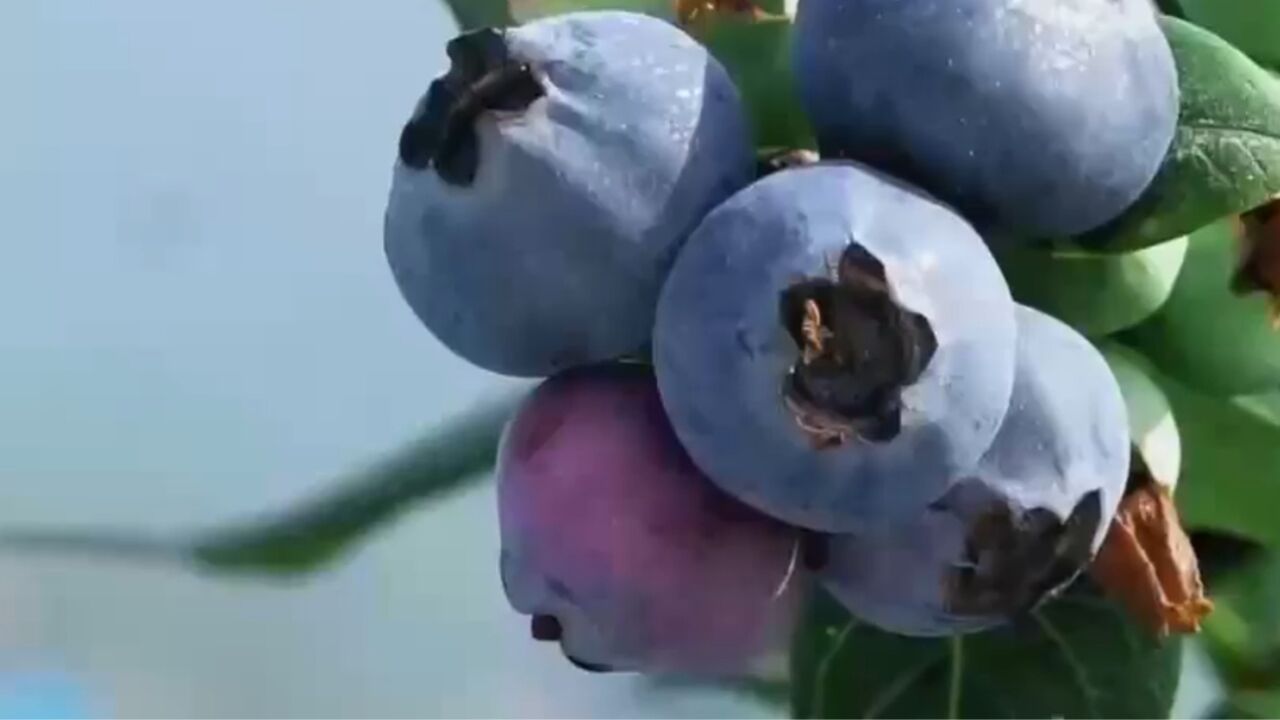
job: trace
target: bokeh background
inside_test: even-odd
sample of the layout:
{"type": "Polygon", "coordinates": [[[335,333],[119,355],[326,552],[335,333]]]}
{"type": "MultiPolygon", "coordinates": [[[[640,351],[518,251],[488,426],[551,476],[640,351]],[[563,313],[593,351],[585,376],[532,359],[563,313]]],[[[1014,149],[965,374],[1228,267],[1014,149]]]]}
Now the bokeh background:
{"type": "MultiPolygon", "coordinates": [[[[396,292],[381,253],[381,216],[398,129],[428,80],[441,70],[453,20],[433,0],[227,0],[177,3],[165,0],[3,0],[0,4],[0,526],[111,526],[162,534],[212,526],[288,506],[512,383],[485,374],[451,357],[418,325],[396,292]]],[[[286,716],[765,717],[780,712],[723,690],[658,690],[634,678],[585,675],[561,662],[555,649],[528,641],[525,622],[505,607],[496,569],[497,540],[491,488],[485,484],[391,525],[334,569],[300,583],[214,577],[172,566],[0,555],[0,717],[286,716]]],[[[1213,692],[1195,654],[1176,714],[1194,713],[1213,692]]]]}

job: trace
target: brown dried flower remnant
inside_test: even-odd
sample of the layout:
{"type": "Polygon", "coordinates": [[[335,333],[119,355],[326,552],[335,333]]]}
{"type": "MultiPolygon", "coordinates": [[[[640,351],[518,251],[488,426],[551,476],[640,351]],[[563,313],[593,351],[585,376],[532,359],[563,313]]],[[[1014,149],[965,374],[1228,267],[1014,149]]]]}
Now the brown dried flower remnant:
{"type": "Polygon", "coordinates": [[[1280,198],[1270,202],[1241,215],[1236,228],[1239,245],[1239,263],[1231,285],[1233,292],[1242,295],[1258,292],[1265,293],[1270,305],[1270,319],[1273,329],[1280,329],[1280,198]]]}
{"type": "Polygon", "coordinates": [[[1174,633],[1197,633],[1201,622],[1213,609],[1213,603],[1206,597],[1194,550],[1180,520],[1169,489],[1148,477],[1146,482],[1141,482],[1123,499],[1102,547],[1091,568],[1091,575],[1111,597],[1123,605],[1136,620],[1161,637],[1174,633]]]}

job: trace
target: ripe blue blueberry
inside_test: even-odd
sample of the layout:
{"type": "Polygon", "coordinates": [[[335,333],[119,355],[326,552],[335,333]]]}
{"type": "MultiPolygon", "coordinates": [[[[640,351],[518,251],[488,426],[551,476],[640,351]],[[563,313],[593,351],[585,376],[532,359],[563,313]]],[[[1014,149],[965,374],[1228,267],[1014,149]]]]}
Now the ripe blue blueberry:
{"type": "Polygon", "coordinates": [[[916,183],[959,208],[978,225],[1034,235],[1066,236],[1092,229],[1120,215],[1151,182],[1171,143],[1178,115],[1177,73],[1172,54],[1149,0],[801,0],[796,19],[795,63],[800,93],[825,154],[867,161],[916,183]]]}
{"type": "Polygon", "coordinates": [[[457,354],[482,367],[509,375],[537,376],[634,352],[648,343],[659,288],[679,245],[708,210],[750,181],[755,163],[746,114],[735,86],[723,67],[687,34],[662,20],[625,12],[583,12],[548,18],[505,31],[479,30],[449,42],[450,71],[433,83],[403,130],[385,220],[385,251],[402,295],[429,330],[457,354]]]}
{"type": "Polygon", "coordinates": [[[1074,330],[1040,311],[1019,307],[1017,372],[1009,411],[993,444],[979,464],[915,520],[882,537],[830,536],[820,579],[857,617],[889,631],[909,635],[932,636],[975,631],[995,626],[1031,609],[1075,578],[1090,562],[1101,545],[1129,480],[1130,442],[1125,405],[1118,384],[1099,352],[1074,330]]]}
{"type": "Polygon", "coordinates": [[[911,187],[862,165],[821,163],[777,172],[755,183],[712,212],[684,245],[661,296],[654,334],[654,362],[663,399],[676,432],[696,462],[718,485],[752,506],[793,524],[817,530],[869,532],[910,518],[943,493],[954,477],[973,466],[995,436],[1012,387],[1014,345],[1013,304],[1002,276],[983,241],[959,215],[911,187]]]}
{"type": "Polygon", "coordinates": [[[502,550],[501,574],[508,599],[517,611],[532,615],[532,634],[538,639],[559,642],[566,657],[583,669],[717,675],[738,674],[785,645],[796,614],[801,590],[797,532],[742,505],[717,489],[698,471],[676,439],[665,416],[650,369],[637,364],[578,368],[545,381],[523,405],[504,434],[497,470],[502,550]]]}

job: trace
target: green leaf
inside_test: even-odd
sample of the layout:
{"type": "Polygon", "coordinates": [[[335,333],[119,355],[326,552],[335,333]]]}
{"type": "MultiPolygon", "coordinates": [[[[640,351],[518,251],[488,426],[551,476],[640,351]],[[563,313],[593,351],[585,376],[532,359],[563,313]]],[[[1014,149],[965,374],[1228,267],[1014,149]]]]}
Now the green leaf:
{"type": "Polygon", "coordinates": [[[788,4],[787,0],[755,0],[754,4],[761,10],[769,14],[778,16],[789,15],[794,8],[788,8],[788,4]]]}
{"type": "Polygon", "coordinates": [[[451,12],[461,30],[471,30],[484,27],[505,27],[513,24],[513,20],[508,9],[507,0],[445,0],[446,5],[451,12]]]}
{"type": "Polygon", "coordinates": [[[1280,507],[1280,394],[1232,399],[1215,398],[1196,392],[1163,374],[1159,380],[1176,416],[1182,444],[1182,470],[1176,498],[1182,520],[1190,528],[1216,529],[1253,540],[1274,549],[1280,549],[1280,524],[1277,520],[1276,508],[1280,507]]]}
{"type": "Polygon", "coordinates": [[[1255,690],[1272,684],[1280,689],[1280,601],[1280,562],[1273,553],[1256,558],[1220,583],[1214,592],[1215,611],[1206,619],[1204,627],[1205,645],[1219,672],[1220,678],[1230,690],[1255,690]]]}
{"type": "Polygon", "coordinates": [[[1020,243],[997,248],[995,253],[1015,299],[1019,302],[1049,313],[1088,336],[1101,337],[1135,325],[1155,313],[1170,296],[1186,253],[1187,238],[1178,239],[1125,254],[1106,254],[1065,247],[1046,248],[1020,243]]]}
{"type": "Polygon", "coordinates": [[[1215,610],[1204,623],[1203,644],[1211,660],[1226,697],[1224,710],[1232,717],[1280,717],[1280,654],[1280,563],[1280,559],[1274,554],[1255,556],[1253,561],[1238,569],[1220,583],[1213,593],[1215,610]]]}
{"type": "Polygon", "coordinates": [[[1266,555],[1264,547],[1252,539],[1244,538],[1235,534],[1218,530],[1200,529],[1188,532],[1195,551],[1202,578],[1211,598],[1222,583],[1231,581],[1235,574],[1266,555]]]}
{"type": "Polygon", "coordinates": [[[1181,102],[1179,125],[1172,146],[1160,172],[1137,202],[1115,221],[1078,239],[1086,246],[1109,251],[1140,248],[1183,236],[1213,221],[1257,207],[1280,191],[1280,83],[1242,52],[1207,30],[1174,18],[1161,19],[1177,60],[1180,78],[1181,102]]]}
{"type": "Polygon", "coordinates": [[[1185,262],[1169,299],[1156,314],[1124,335],[1125,341],[1140,349],[1160,367],[1162,372],[1199,391],[1225,397],[1261,392],[1280,387],[1280,333],[1271,324],[1269,297],[1264,293],[1239,294],[1232,289],[1232,280],[1239,263],[1238,239],[1231,221],[1215,222],[1191,234],[1185,262]]]}
{"type": "Polygon", "coordinates": [[[1122,612],[1081,584],[1017,625],[973,635],[939,639],[908,638],[879,631],[850,617],[827,593],[817,593],[793,651],[793,716],[798,717],[970,718],[1077,717],[1166,717],[1172,705],[1181,666],[1181,642],[1176,639],[1160,641],[1132,624],[1122,612]]]}
{"type": "Polygon", "coordinates": [[[1153,0],[1157,8],[1163,14],[1178,18],[1185,18],[1185,13],[1183,10],[1181,0],[1153,0]]]}
{"type": "Polygon", "coordinates": [[[0,549],[97,555],[136,560],[181,561],[208,571],[297,575],[313,573],[336,561],[373,533],[415,505],[442,498],[471,484],[492,468],[501,431],[516,406],[517,398],[509,397],[479,407],[374,466],[338,483],[332,490],[284,511],[245,523],[178,538],[150,537],[109,530],[18,530],[0,531],[0,549]]]}
{"type": "Polygon", "coordinates": [[[1280,3],[1275,0],[1180,0],[1184,15],[1187,19],[1218,34],[1238,47],[1262,64],[1280,69],[1280,3]]]}
{"type": "Polygon", "coordinates": [[[786,17],[777,17],[754,20],[738,16],[722,15],[699,26],[695,34],[725,66],[741,92],[751,115],[757,147],[790,149],[815,148],[811,127],[800,106],[791,66],[792,22],[786,17]]]}
{"type": "Polygon", "coordinates": [[[1273,688],[1268,690],[1242,691],[1231,695],[1228,700],[1229,713],[1226,717],[1270,719],[1280,718],[1280,688],[1273,688]]]}
{"type": "Polygon", "coordinates": [[[1135,351],[1114,341],[1105,341],[1098,345],[1119,385],[1124,399],[1132,443],[1153,479],[1171,490],[1175,490],[1182,471],[1182,445],[1176,418],[1168,400],[1155,377],[1155,372],[1147,359],[1135,351]]]}

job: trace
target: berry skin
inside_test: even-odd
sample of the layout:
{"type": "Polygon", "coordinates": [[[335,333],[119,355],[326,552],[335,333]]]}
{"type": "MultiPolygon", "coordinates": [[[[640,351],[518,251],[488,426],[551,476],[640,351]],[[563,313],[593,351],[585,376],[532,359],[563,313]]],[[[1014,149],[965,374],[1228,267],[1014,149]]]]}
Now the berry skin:
{"type": "Polygon", "coordinates": [[[981,238],[959,215],[912,188],[864,166],[848,163],[822,163],[776,172],[749,187],[712,212],[691,237],[676,262],[660,300],[654,336],[654,361],[663,400],[674,428],[696,463],[721,487],[748,504],[791,524],[822,531],[871,532],[912,518],[943,493],[956,475],[974,465],[994,436],[1008,403],[1013,374],[1014,334],[1013,305],[1003,278],[981,238]]]}
{"type": "Polygon", "coordinates": [[[633,13],[605,11],[556,16],[504,31],[480,30],[450,41],[451,71],[433,83],[403,130],[385,220],[385,252],[402,295],[427,328],[451,350],[480,367],[508,375],[539,376],[632,353],[648,343],[659,288],[681,242],[710,209],[751,180],[755,161],[746,114],[734,84],[722,66],[684,32],[661,20],[633,13]]]}
{"type": "Polygon", "coordinates": [[[976,631],[996,626],[1030,609],[1074,579],[1097,554],[1127,484],[1130,455],[1130,440],[1123,396],[1104,359],[1082,336],[1048,315],[1019,306],[1017,372],[1009,411],[995,440],[979,464],[915,520],[880,538],[830,536],[821,581],[858,617],[888,631],[917,636],[935,636],[976,631]]]}
{"type": "Polygon", "coordinates": [[[802,99],[825,155],[863,160],[914,182],[958,207],[980,227],[1039,236],[1069,236],[1097,227],[1121,214],[1150,183],[1171,145],[1179,110],[1176,65],[1149,0],[801,0],[797,16],[794,60],[802,99]]]}
{"type": "Polygon", "coordinates": [[[735,675],[786,643],[801,596],[798,533],[733,501],[710,484],[692,464],[669,428],[649,368],[635,364],[581,368],[552,378],[537,388],[508,426],[500,451],[497,471],[502,549],[501,573],[507,597],[516,610],[533,616],[532,633],[539,639],[559,641],[569,661],[587,669],[714,675],[735,675]]]}

